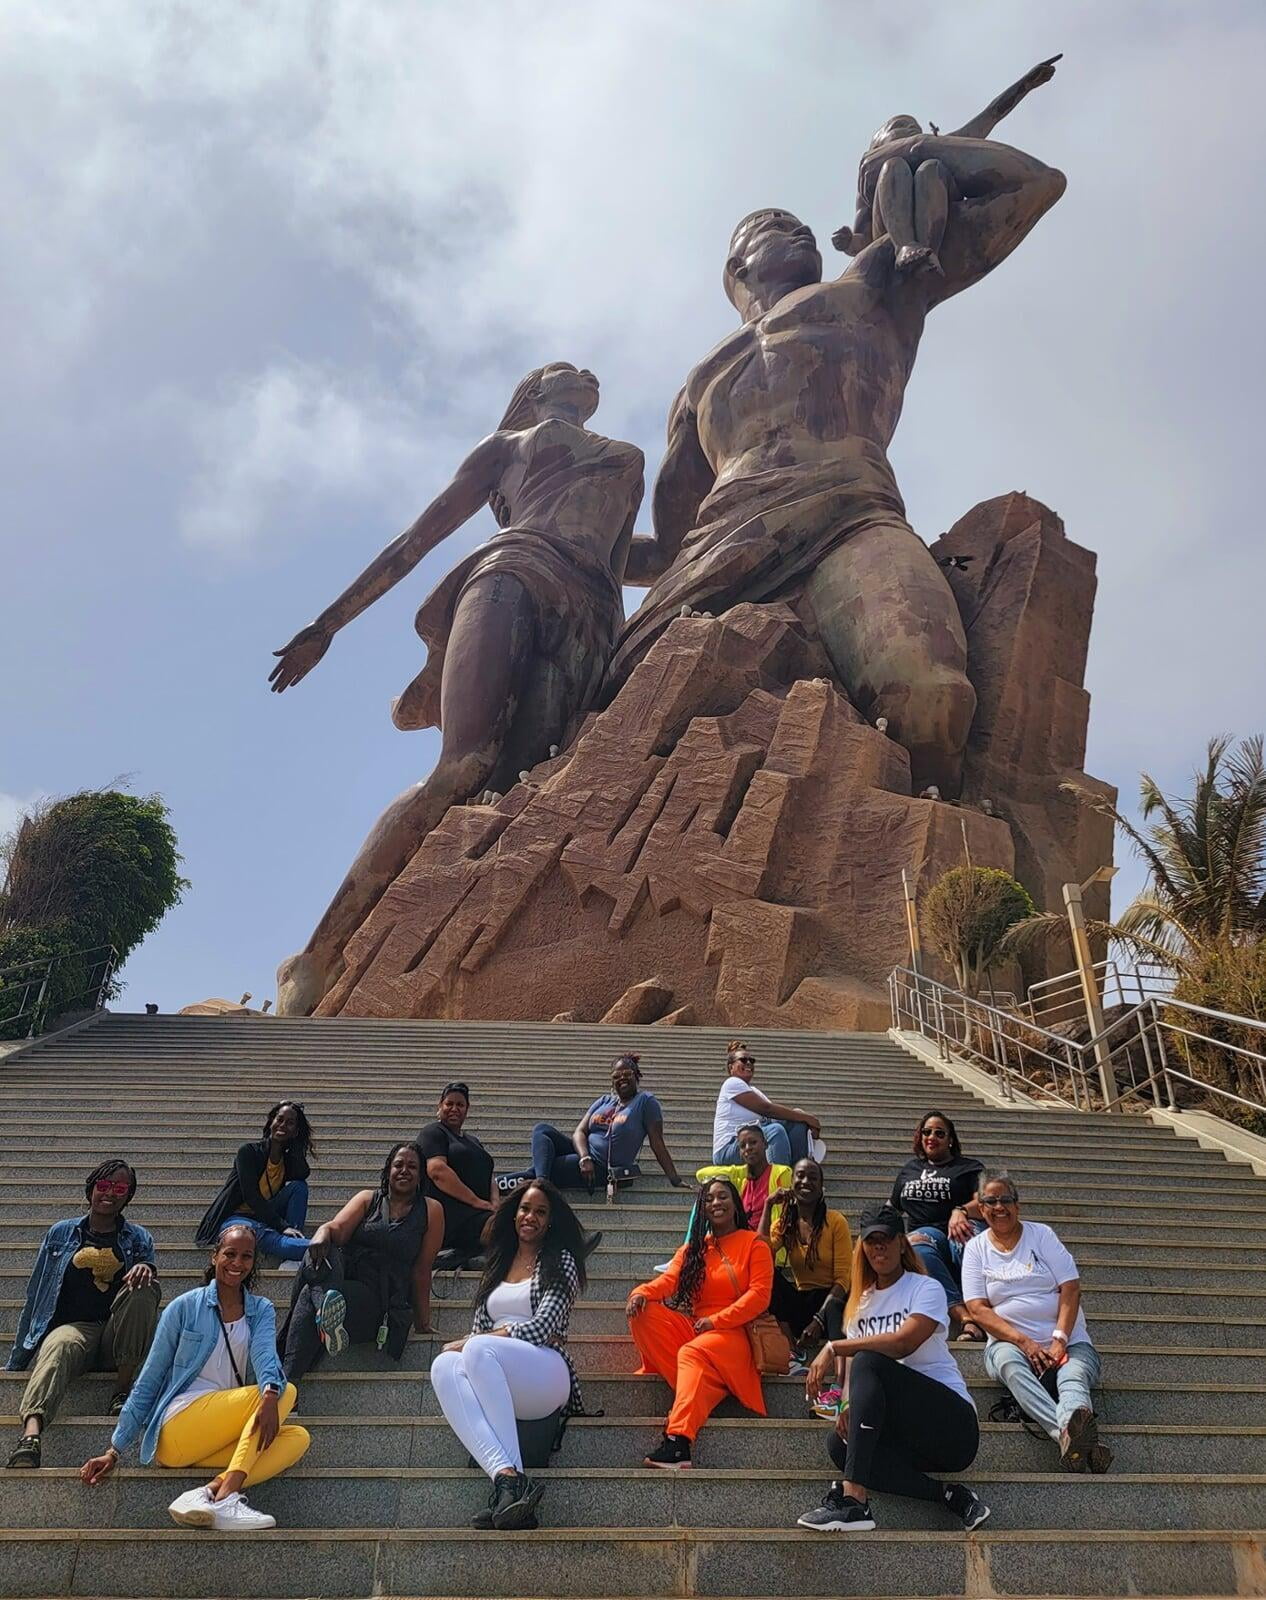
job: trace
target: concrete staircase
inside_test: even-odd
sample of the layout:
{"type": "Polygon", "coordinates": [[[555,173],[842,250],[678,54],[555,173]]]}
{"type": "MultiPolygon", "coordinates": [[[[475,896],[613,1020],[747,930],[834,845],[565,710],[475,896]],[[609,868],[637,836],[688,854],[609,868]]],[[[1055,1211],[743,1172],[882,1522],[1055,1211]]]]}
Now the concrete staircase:
{"type": "MultiPolygon", "coordinates": [[[[426,1377],[434,1340],[414,1338],[400,1366],[358,1349],[305,1381],[300,1406],[314,1445],[300,1467],[252,1495],[281,1525],[253,1543],[173,1527],[164,1507],[197,1476],[126,1466],[96,1492],[79,1484],[77,1466],[108,1440],[108,1376],[85,1378],[48,1437],[40,1474],[0,1473],[0,1596],[725,1596],[1266,1594],[1266,1182],[1138,1119],[986,1108],[879,1036],[748,1033],[765,1089],[823,1112],[830,1201],[850,1214],[887,1191],[921,1113],[935,1105],[955,1117],[967,1151],[1011,1167],[1030,1217],[1052,1222],[1080,1260],[1092,1328],[1104,1357],[1103,1431],[1117,1458],[1107,1478],[1060,1475],[1051,1450],[1016,1427],[987,1424],[971,1480],[994,1514],[973,1537],[933,1508],[879,1498],[880,1531],[846,1540],[796,1530],[795,1516],[818,1500],[828,1477],[823,1424],[807,1416],[800,1381],[767,1381],[768,1419],[725,1408],[702,1435],[695,1471],[677,1477],[636,1465],[659,1432],[668,1394],[658,1380],[637,1378],[621,1310],[628,1289],[681,1241],[685,1201],[655,1171],[616,1207],[581,1201],[585,1222],[606,1232],[571,1332],[589,1407],[606,1415],[574,1421],[548,1481],[539,1533],[477,1534],[468,1525],[486,1490],[440,1417],[426,1377]]],[[[166,1297],[195,1285],[203,1262],[191,1232],[241,1140],[256,1135],[268,1105],[283,1094],[303,1099],[318,1136],[311,1223],[375,1178],[387,1146],[430,1119],[440,1084],[457,1075],[473,1085],[471,1125],[506,1168],[524,1164],[528,1128],[543,1115],[566,1127],[605,1085],[610,1058],[625,1045],[641,1050],[646,1084],[664,1101],[668,1144],[683,1172],[706,1159],[725,1036],[717,1030],[115,1016],[0,1065],[0,1348],[8,1349],[35,1249],[48,1223],[82,1205],[82,1176],[105,1155],[125,1154],[141,1174],[132,1214],[156,1234],[166,1297]]],[[[438,1305],[439,1340],[468,1331],[471,1282],[461,1279],[438,1305]]],[[[983,1375],[980,1347],[956,1347],[983,1418],[998,1392],[983,1375]]],[[[0,1431],[13,1435],[23,1376],[0,1373],[0,1431]]],[[[291,1280],[268,1273],[265,1290],[284,1303],[291,1280]]]]}

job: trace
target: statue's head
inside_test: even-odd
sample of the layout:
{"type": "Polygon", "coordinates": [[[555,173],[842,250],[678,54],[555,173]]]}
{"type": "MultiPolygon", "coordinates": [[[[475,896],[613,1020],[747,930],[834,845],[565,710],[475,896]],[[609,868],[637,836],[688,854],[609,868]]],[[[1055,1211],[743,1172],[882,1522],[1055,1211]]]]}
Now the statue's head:
{"type": "Polygon", "coordinates": [[[920,135],[924,131],[916,118],[907,114],[901,114],[890,119],[873,135],[868,150],[873,151],[885,145],[904,139],[920,135]]]}
{"type": "Polygon", "coordinates": [[[499,426],[499,431],[518,431],[548,418],[562,416],[583,422],[593,415],[598,405],[600,387],[594,373],[565,362],[554,362],[529,372],[518,384],[499,426]]]}
{"type": "Polygon", "coordinates": [[[761,315],[786,294],[822,279],[822,261],[812,231],[790,212],[779,209],[766,209],[752,212],[738,224],[732,237],[723,276],[725,291],[746,323],[761,315]]]}

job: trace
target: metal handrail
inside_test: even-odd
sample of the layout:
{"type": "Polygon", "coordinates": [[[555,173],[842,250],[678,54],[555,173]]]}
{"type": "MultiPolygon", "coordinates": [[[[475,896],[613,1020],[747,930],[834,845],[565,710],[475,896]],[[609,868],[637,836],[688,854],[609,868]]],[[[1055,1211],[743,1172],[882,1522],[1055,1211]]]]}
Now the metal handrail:
{"type": "Polygon", "coordinates": [[[1245,1108],[1266,1122],[1266,1021],[1238,1016],[1163,995],[1144,998],[1089,1039],[1080,1042],[1050,1030],[1020,1012],[1007,1012],[910,970],[897,967],[888,978],[894,1028],[910,1027],[935,1045],[944,1060],[952,1050],[997,1078],[1003,1098],[1013,1098],[1017,1081],[1040,1097],[1077,1109],[1117,1110],[1149,1100],[1154,1107],[1179,1111],[1176,1084],[1191,1086],[1204,1095],[1245,1108]],[[1255,1100],[1173,1066],[1167,1042],[1181,1044],[1191,1069],[1189,1044],[1216,1051],[1237,1070],[1237,1087],[1247,1070],[1262,1099],[1255,1100]],[[1217,1038],[1195,1025],[1196,1019],[1235,1027],[1261,1037],[1262,1051],[1217,1038]],[[1121,1068],[1128,1068],[1129,1084],[1113,1095],[1109,1086],[1119,1084],[1121,1068]],[[1142,1052],[1145,1070],[1140,1079],[1134,1049],[1142,1052]]]}
{"type": "Polygon", "coordinates": [[[61,963],[82,962],[90,964],[88,981],[82,990],[71,996],[63,997],[62,1010],[72,1009],[78,1004],[91,1001],[91,1009],[98,1009],[103,1003],[114,975],[119,953],[113,945],[101,945],[18,964],[0,970],[0,1028],[9,1033],[17,1023],[30,1022],[25,1037],[34,1038],[50,1022],[49,1005],[57,968],[61,963]],[[26,977],[7,982],[16,973],[28,973],[26,977]],[[20,996],[15,1005],[11,1004],[14,996],[20,996]]]}

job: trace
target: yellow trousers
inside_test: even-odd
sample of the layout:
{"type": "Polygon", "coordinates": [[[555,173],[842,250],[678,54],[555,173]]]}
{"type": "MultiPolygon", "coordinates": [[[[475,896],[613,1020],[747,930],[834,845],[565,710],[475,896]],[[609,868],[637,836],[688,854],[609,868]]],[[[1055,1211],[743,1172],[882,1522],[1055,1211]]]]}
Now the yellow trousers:
{"type": "Polygon", "coordinates": [[[162,1425],[156,1448],[156,1461],[165,1468],[208,1468],[217,1472],[244,1471],[246,1486],[261,1483],[292,1467],[308,1450],[311,1436],[303,1426],[285,1424],[298,1396],[295,1386],[289,1383],[277,1402],[281,1426],[272,1444],[262,1451],[252,1426],[261,1398],[257,1387],[237,1388],[200,1396],[162,1425]]]}

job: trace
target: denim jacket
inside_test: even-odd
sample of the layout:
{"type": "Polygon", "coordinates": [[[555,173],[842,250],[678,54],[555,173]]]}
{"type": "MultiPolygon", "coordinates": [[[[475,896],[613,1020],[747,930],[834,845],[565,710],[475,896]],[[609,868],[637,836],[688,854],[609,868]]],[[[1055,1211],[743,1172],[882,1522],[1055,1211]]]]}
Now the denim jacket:
{"type": "MultiPolygon", "coordinates": [[[[193,1382],[223,1336],[218,1313],[218,1289],[215,1283],[183,1293],[170,1302],[162,1313],[151,1348],[120,1415],[110,1443],[122,1454],[141,1436],[141,1464],[152,1464],[165,1410],[193,1382]]],[[[277,1353],[274,1305],[266,1298],[248,1292],[243,1296],[250,1337],[249,1365],[261,1390],[274,1387],[280,1395],[287,1382],[277,1353]]]]}
{"type": "MultiPolygon", "coordinates": [[[[85,1216],[54,1223],[41,1244],[26,1292],[26,1296],[6,1370],[23,1370],[28,1366],[52,1321],[66,1271],[82,1239],[81,1230],[89,1219],[85,1216]]],[[[156,1271],[155,1248],[151,1234],[141,1227],[120,1217],[117,1236],[125,1272],[138,1264],[147,1264],[156,1271]]]]}

